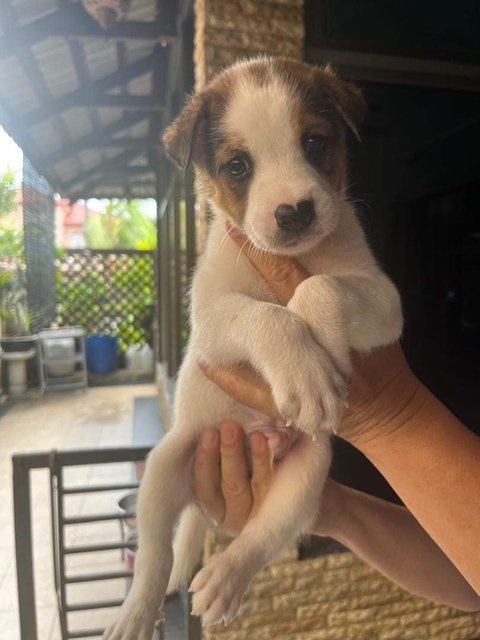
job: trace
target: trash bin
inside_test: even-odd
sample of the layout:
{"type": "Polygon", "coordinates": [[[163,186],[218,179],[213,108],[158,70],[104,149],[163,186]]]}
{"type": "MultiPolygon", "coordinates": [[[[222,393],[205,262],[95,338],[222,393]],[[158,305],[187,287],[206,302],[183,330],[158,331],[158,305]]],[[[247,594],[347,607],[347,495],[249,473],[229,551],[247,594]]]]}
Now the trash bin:
{"type": "Polygon", "coordinates": [[[86,354],[88,371],[93,374],[106,374],[114,372],[117,368],[118,362],[118,339],[116,336],[104,335],[92,335],[86,337],[86,354]]]}

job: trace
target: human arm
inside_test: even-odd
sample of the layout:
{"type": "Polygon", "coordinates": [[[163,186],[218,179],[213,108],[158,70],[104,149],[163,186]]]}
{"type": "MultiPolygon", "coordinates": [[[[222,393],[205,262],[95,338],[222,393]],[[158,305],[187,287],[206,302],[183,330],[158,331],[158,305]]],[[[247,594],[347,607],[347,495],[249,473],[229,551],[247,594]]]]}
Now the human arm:
{"type": "Polygon", "coordinates": [[[406,508],[375,497],[329,480],[326,485],[322,498],[321,517],[312,533],[333,538],[355,553],[362,560],[411,593],[466,611],[478,611],[480,607],[480,598],[447,557],[406,508]]]}

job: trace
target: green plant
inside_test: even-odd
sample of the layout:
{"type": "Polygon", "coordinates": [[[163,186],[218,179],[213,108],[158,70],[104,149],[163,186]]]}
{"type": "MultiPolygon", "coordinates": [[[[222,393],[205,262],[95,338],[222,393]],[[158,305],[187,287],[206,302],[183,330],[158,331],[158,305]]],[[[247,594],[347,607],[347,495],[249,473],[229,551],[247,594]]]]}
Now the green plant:
{"type": "Polygon", "coordinates": [[[8,170],[0,175],[0,217],[12,213],[15,207],[15,174],[13,170],[8,170]]]}
{"type": "Polygon", "coordinates": [[[151,333],[152,311],[155,296],[153,258],[150,253],[123,253],[119,250],[111,253],[99,252],[88,255],[67,251],[64,256],[57,259],[56,291],[57,301],[57,314],[56,323],[60,325],[82,325],[87,333],[110,333],[118,336],[120,349],[125,351],[129,346],[145,342],[151,333]]]}
{"type": "Polygon", "coordinates": [[[116,248],[146,250],[153,250],[156,246],[157,234],[155,222],[148,216],[139,200],[114,199],[109,201],[104,210],[97,213],[90,213],[85,223],[85,234],[88,247],[92,249],[111,249],[116,248]]]}
{"type": "MultiPolygon", "coordinates": [[[[29,316],[28,312],[23,231],[11,223],[0,222],[0,318],[2,326],[2,333],[6,336],[20,336],[29,334],[29,316]]],[[[14,172],[6,172],[0,179],[0,215],[5,216],[13,211],[15,205],[14,172]]]]}

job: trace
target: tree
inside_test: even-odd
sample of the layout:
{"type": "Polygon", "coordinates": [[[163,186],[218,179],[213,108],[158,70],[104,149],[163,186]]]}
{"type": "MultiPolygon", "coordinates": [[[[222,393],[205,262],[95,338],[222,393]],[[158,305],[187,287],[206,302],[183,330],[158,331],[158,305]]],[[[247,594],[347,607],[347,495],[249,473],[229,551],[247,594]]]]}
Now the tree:
{"type": "Polygon", "coordinates": [[[13,212],[15,205],[15,197],[16,193],[15,184],[15,175],[13,170],[7,170],[6,172],[0,175],[0,217],[5,216],[13,212]]]}
{"type": "Polygon", "coordinates": [[[9,170],[0,176],[0,323],[3,327],[2,331],[9,335],[20,335],[28,333],[29,320],[27,306],[27,298],[25,274],[25,264],[23,230],[11,222],[2,222],[1,219],[14,211],[16,193],[14,172],[9,170]]]}
{"type": "Polygon", "coordinates": [[[155,224],[142,207],[141,201],[137,200],[114,199],[109,201],[104,210],[97,213],[90,213],[87,219],[85,227],[85,234],[88,248],[95,249],[110,249],[119,248],[128,249],[151,250],[156,248],[157,233],[155,224]]]}

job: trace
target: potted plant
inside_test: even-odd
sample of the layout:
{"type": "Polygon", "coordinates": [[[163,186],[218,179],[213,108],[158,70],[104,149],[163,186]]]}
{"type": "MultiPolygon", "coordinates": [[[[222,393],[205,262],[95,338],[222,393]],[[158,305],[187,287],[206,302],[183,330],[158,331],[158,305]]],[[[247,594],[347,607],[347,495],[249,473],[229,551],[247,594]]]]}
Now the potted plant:
{"type": "Polygon", "coordinates": [[[20,230],[10,227],[0,226],[0,247],[2,255],[5,256],[5,261],[0,264],[0,346],[2,350],[8,352],[17,351],[26,351],[35,346],[36,336],[31,335],[29,329],[29,320],[23,248],[23,238],[20,230]]]}
{"type": "Polygon", "coordinates": [[[0,346],[2,350],[7,352],[16,351],[25,351],[30,349],[35,346],[36,336],[31,335],[29,328],[29,317],[27,303],[26,289],[24,285],[4,264],[0,264],[0,309],[0,320],[1,324],[0,339],[0,346]]]}

